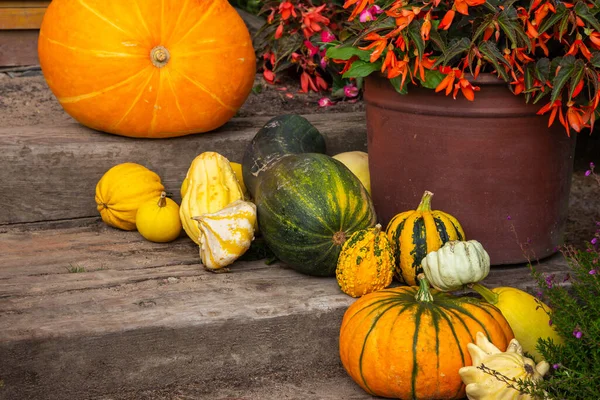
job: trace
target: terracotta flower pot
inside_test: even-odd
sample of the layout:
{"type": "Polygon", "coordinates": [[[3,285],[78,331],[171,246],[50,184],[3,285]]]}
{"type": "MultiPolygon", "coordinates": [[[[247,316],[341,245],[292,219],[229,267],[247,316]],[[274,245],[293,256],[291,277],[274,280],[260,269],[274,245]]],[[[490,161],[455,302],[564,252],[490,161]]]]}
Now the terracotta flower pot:
{"type": "Polygon", "coordinates": [[[537,117],[536,113],[543,104],[526,105],[523,96],[516,96],[507,89],[506,83],[490,75],[482,75],[475,83],[481,87],[473,103],[468,101],[459,93],[456,100],[432,90],[410,86],[408,95],[397,94],[388,81],[378,76],[368,76],[365,85],[369,162],[371,176],[372,196],[380,222],[385,225],[397,213],[416,208],[425,190],[433,191],[432,207],[452,214],[461,222],[467,238],[480,241],[489,254],[493,265],[522,263],[527,261],[526,252],[531,256],[541,258],[551,255],[562,242],[567,214],[575,145],[574,133],[570,139],[558,121],[549,129],[547,115],[537,117]]]}

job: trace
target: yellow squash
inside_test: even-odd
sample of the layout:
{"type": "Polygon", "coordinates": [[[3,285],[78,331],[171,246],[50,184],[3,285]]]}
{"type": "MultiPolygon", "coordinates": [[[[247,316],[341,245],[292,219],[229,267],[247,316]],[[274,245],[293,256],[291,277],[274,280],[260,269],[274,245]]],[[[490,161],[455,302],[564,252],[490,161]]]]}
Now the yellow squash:
{"type": "Polygon", "coordinates": [[[550,307],[535,297],[524,291],[510,287],[498,287],[490,289],[476,282],[473,287],[486,301],[500,309],[503,315],[509,323],[514,333],[515,337],[519,342],[524,350],[537,360],[541,360],[542,357],[536,349],[538,338],[552,339],[554,343],[562,343],[562,339],[550,324],[550,318],[547,312],[551,311],[550,307]]]}
{"type": "Polygon", "coordinates": [[[166,192],[163,191],[158,199],[152,199],[142,204],[137,211],[136,224],[138,232],[146,239],[153,242],[169,242],[175,240],[179,235],[182,228],[179,213],[179,207],[176,202],[171,199],[166,197],[166,192]]]}
{"type": "Polygon", "coordinates": [[[461,367],[458,372],[463,382],[466,386],[466,393],[469,400],[533,400],[532,396],[519,391],[510,382],[520,380],[534,382],[540,381],[549,369],[549,364],[545,361],[541,361],[537,365],[530,358],[524,357],[522,348],[517,339],[512,339],[504,353],[487,339],[486,335],[481,332],[476,333],[476,344],[470,343],[466,346],[472,359],[472,366],[461,367]],[[495,373],[505,379],[492,375],[495,373]]]}
{"type": "Polygon", "coordinates": [[[256,223],[256,207],[251,201],[237,200],[217,212],[204,214],[193,218],[198,224],[200,235],[199,239],[200,245],[199,253],[203,264],[207,269],[214,271],[231,264],[248,250],[254,237],[254,227],[256,223]]]}
{"type": "Polygon", "coordinates": [[[244,195],[227,158],[215,152],[204,152],[196,157],[191,164],[186,176],[187,184],[187,189],[181,203],[180,210],[180,216],[183,228],[187,234],[195,243],[199,244],[200,233],[197,222],[192,219],[203,214],[212,213],[221,210],[233,202],[244,198],[244,195]]]}
{"type": "Polygon", "coordinates": [[[102,219],[108,225],[125,230],[136,230],[136,216],[139,206],[149,200],[158,198],[164,189],[160,178],[156,173],[137,163],[123,163],[110,168],[101,178],[97,184],[95,194],[95,200],[102,219]]]}
{"type": "MultiPolygon", "coordinates": [[[[242,167],[240,163],[230,162],[230,165],[242,190],[244,194],[245,198],[248,198],[248,193],[242,177],[242,167]]],[[[184,197],[188,187],[188,181],[185,177],[180,188],[180,193],[182,198],[184,197]]]]}
{"type": "Polygon", "coordinates": [[[361,151],[351,151],[334,155],[333,158],[339,160],[355,174],[361,182],[369,194],[371,193],[370,179],[370,175],[368,159],[368,153],[361,151]]]}
{"type": "Polygon", "coordinates": [[[395,265],[392,249],[385,233],[381,231],[381,225],[377,224],[374,228],[363,229],[353,233],[343,246],[338,261],[336,271],[336,279],[342,291],[353,297],[360,297],[368,293],[383,289],[391,284],[395,265]]]}

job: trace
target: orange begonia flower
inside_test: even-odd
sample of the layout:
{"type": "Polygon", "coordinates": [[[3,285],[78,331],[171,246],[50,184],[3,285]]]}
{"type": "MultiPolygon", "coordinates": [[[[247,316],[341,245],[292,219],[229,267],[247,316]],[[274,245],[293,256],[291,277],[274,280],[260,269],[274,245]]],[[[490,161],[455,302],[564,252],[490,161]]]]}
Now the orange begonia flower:
{"type": "Polygon", "coordinates": [[[454,10],[450,10],[448,11],[447,11],[442,20],[438,26],[438,29],[447,30],[448,30],[451,25],[455,15],[455,11],[454,10]]]}
{"type": "Polygon", "coordinates": [[[346,0],[343,6],[344,10],[353,5],[357,5],[348,19],[350,21],[351,21],[357,16],[366,8],[374,3],[375,0],[346,0]]]}
{"type": "Polygon", "coordinates": [[[464,15],[468,15],[468,7],[471,6],[471,7],[478,6],[483,4],[487,1],[485,0],[454,0],[454,6],[453,8],[460,13],[464,15]]]}
{"type": "Polygon", "coordinates": [[[574,41],[569,50],[566,54],[569,55],[575,55],[579,52],[589,61],[591,58],[591,53],[587,47],[583,42],[581,39],[578,39],[574,41]]]}
{"type": "Polygon", "coordinates": [[[387,38],[383,37],[376,33],[373,32],[368,34],[365,38],[365,40],[369,40],[374,41],[367,46],[363,47],[359,47],[359,49],[364,50],[369,50],[375,48],[370,56],[370,62],[375,62],[380,57],[387,46],[387,38]]]}
{"type": "Polygon", "coordinates": [[[287,20],[291,16],[297,17],[293,4],[288,0],[286,0],[279,5],[279,12],[281,15],[282,20],[287,20]]]}

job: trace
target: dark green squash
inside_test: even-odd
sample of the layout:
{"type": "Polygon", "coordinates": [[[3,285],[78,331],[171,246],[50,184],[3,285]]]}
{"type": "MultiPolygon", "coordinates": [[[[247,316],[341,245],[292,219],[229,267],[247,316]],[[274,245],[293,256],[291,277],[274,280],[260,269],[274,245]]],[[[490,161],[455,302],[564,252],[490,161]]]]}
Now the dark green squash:
{"type": "Polygon", "coordinates": [[[354,232],[374,226],[376,222],[376,215],[370,196],[358,178],[342,163],[324,154],[309,153],[287,155],[283,157],[262,174],[256,190],[255,200],[257,207],[259,226],[265,241],[276,257],[301,273],[317,276],[334,276],[338,259],[343,243],[354,232]]]}
{"type": "Polygon", "coordinates": [[[257,133],[246,149],[242,163],[242,173],[244,182],[250,194],[254,197],[259,175],[269,168],[273,163],[286,154],[309,153],[326,153],[325,139],[319,131],[307,120],[302,116],[290,114],[277,116],[268,121],[257,133]]]}

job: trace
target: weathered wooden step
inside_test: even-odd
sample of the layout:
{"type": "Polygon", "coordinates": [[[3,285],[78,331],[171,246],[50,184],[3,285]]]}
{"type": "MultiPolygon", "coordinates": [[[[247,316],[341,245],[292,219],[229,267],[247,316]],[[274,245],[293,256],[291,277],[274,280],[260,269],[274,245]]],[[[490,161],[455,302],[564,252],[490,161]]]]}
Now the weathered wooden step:
{"type": "MultiPolygon", "coordinates": [[[[137,162],[158,173],[168,191],[172,193],[175,201],[180,202],[180,186],[193,159],[203,151],[217,151],[232,161],[241,162],[247,144],[271,117],[253,117],[249,118],[234,118],[214,132],[169,139],[132,139],[91,130],[73,121],[57,125],[41,125],[17,127],[0,127],[0,147],[2,151],[0,177],[6,195],[0,197],[0,225],[80,218],[97,216],[94,194],[96,183],[109,168],[123,162],[137,162]]],[[[332,155],[343,151],[366,150],[367,143],[365,118],[364,113],[333,113],[329,114],[313,114],[304,116],[325,136],[328,153],[332,155]]]]}
{"type": "MultiPolygon", "coordinates": [[[[267,266],[264,261],[235,262],[229,273],[217,274],[205,271],[199,262],[197,246],[184,235],[173,243],[161,244],[147,242],[136,232],[125,232],[108,227],[97,219],[80,226],[49,229],[5,226],[0,234],[0,336],[0,399],[44,398],[51,399],[119,398],[126,393],[192,386],[208,394],[223,388],[223,381],[231,388],[251,389],[261,385],[262,379],[294,385],[336,379],[348,382],[349,390],[354,390],[339,361],[337,339],[343,313],[354,300],[340,291],[334,278],[316,278],[299,274],[279,263],[267,266]]],[[[535,285],[526,266],[495,268],[485,282],[491,286],[508,284],[532,290],[535,285]]],[[[563,259],[557,256],[543,262],[538,269],[544,272],[560,272],[567,268],[563,259]]]]}

